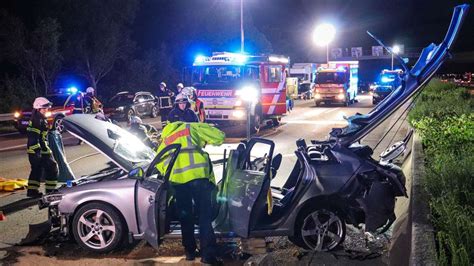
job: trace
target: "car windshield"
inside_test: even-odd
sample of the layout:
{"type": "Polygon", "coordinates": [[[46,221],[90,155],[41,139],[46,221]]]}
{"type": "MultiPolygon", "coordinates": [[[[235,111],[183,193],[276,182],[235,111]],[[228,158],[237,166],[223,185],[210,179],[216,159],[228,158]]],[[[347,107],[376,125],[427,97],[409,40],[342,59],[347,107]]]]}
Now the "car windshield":
{"type": "Polygon", "coordinates": [[[300,84],[298,89],[300,93],[309,91],[311,87],[311,84],[307,83],[302,83],[304,84],[300,84]]]}
{"type": "Polygon", "coordinates": [[[62,106],[64,105],[66,101],[69,96],[70,95],[54,95],[52,96],[47,96],[47,98],[51,103],[52,101],[52,106],[56,107],[58,106],[62,106]]]}
{"type": "Polygon", "coordinates": [[[134,135],[124,130],[121,130],[118,137],[115,142],[114,149],[114,153],[127,160],[135,164],[143,165],[149,163],[154,158],[155,154],[153,150],[147,146],[134,135]]]}
{"type": "Polygon", "coordinates": [[[112,103],[131,103],[135,96],[134,94],[117,94],[111,98],[109,102],[112,103]]]}
{"type": "Polygon", "coordinates": [[[243,66],[225,65],[223,66],[219,65],[217,66],[201,66],[193,68],[193,84],[197,85],[202,84],[232,84],[247,78],[258,79],[259,76],[258,67],[247,66],[243,66]]]}
{"type": "Polygon", "coordinates": [[[346,74],[342,72],[319,72],[318,74],[317,72],[316,83],[319,84],[325,84],[332,83],[339,84],[343,84],[345,83],[345,79],[344,78],[346,74]]]}

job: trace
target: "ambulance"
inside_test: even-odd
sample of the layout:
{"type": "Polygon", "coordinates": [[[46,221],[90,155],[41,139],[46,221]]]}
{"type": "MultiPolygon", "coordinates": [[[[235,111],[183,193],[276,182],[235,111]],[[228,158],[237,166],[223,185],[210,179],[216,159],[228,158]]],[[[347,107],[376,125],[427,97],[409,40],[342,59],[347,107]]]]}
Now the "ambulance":
{"type": "Polygon", "coordinates": [[[330,61],[329,64],[325,64],[318,68],[316,75],[314,90],[314,97],[315,105],[317,106],[324,102],[325,104],[332,103],[338,103],[347,106],[355,102],[358,89],[358,61],[330,61]]]}

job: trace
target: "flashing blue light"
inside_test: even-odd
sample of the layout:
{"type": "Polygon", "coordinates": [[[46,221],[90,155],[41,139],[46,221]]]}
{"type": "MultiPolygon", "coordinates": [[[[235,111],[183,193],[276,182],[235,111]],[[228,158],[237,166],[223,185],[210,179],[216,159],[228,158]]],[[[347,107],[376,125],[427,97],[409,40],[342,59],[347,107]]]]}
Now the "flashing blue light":
{"type": "Polygon", "coordinates": [[[206,57],[202,55],[198,55],[197,57],[196,55],[195,62],[196,63],[203,63],[205,61],[206,57]]]}
{"type": "Polygon", "coordinates": [[[392,82],[396,79],[392,78],[391,78],[384,76],[381,77],[381,82],[383,83],[387,83],[392,82]]]}
{"type": "Polygon", "coordinates": [[[336,69],[339,71],[346,71],[346,67],[342,66],[340,66],[336,69]]]}
{"type": "Polygon", "coordinates": [[[73,86],[73,87],[68,88],[67,91],[68,93],[75,94],[79,91],[78,90],[77,88],[73,86]]]}

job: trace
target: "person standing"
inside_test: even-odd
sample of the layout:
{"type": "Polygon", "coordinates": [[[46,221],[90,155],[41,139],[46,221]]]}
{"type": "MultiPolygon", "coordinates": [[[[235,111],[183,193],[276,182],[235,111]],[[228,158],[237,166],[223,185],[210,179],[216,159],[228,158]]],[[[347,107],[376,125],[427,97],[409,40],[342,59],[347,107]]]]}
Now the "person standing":
{"type": "Polygon", "coordinates": [[[102,112],[103,106],[101,102],[99,101],[95,95],[95,89],[91,87],[88,87],[86,90],[86,95],[84,96],[85,110],[86,108],[85,113],[97,113],[102,112]]]}
{"type": "Polygon", "coordinates": [[[175,94],[177,95],[181,93],[182,93],[182,91],[184,87],[183,83],[178,83],[176,89],[177,93],[175,94]]]}
{"type": "Polygon", "coordinates": [[[189,102],[188,98],[183,95],[184,94],[179,94],[176,98],[174,107],[171,111],[168,116],[168,121],[172,123],[173,122],[181,121],[184,122],[199,122],[198,118],[194,112],[194,111],[190,109],[191,105],[189,102]]]}
{"type": "MultiPolygon", "coordinates": [[[[213,215],[213,192],[216,188],[216,184],[211,161],[208,153],[203,150],[206,144],[216,145],[220,145],[224,142],[225,136],[224,132],[206,123],[187,123],[179,121],[168,124],[164,129],[162,133],[162,141],[157,151],[158,153],[167,146],[173,144],[181,144],[181,150],[171,171],[169,180],[175,193],[176,205],[182,230],[182,244],[185,250],[186,260],[194,260],[196,256],[196,250],[197,246],[194,236],[194,228],[193,201],[198,212],[199,233],[201,253],[201,263],[214,264],[218,262],[216,258],[216,239],[212,225],[213,215]]],[[[160,172],[165,173],[167,169],[168,164],[166,160],[156,166],[160,172]]]]}
{"type": "Polygon", "coordinates": [[[39,97],[34,100],[32,114],[27,129],[27,150],[29,161],[31,166],[31,170],[28,181],[27,193],[27,197],[31,197],[35,198],[43,195],[39,192],[39,188],[42,175],[45,174],[45,192],[47,193],[51,192],[56,188],[58,175],[58,167],[56,162],[53,158],[47,140],[47,135],[49,131],[49,126],[46,117],[48,111],[52,104],[49,100],[43,97],[39,97]]]}
{"type": "Polygon", "coordinates": [[[157,99],[158,97],[160,111],[161,121],[162,127],[164,128],[166,124],[168,119],[168,115],[170,111],[173,107],[173,101],[174,93],[167,89],[166,84],[165,82],[161,82],[159,88],[159,89],[156,94],[157,99]]]}

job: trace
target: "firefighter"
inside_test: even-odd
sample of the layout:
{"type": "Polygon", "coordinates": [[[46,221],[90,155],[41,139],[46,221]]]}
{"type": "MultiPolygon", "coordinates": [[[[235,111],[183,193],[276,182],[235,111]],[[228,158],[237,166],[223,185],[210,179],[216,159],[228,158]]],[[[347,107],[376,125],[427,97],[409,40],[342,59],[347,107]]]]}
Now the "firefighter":
{"type": "Polygon", "coordinates": [[[101,112],[103,107],[101,102],[99,101],[95,95],[95,89],[91,87],[88,87],[86,90],[86,94],[84,97],[84,102],[86,107],[85,113],[97,113],[101,112]]]}
{"type": "Polygon", "coordinates": [[[169,122],[174,122],[178,121],[187,122],[199,122],[198,118],[194,112],[194,111],[190,109],[191,105],[189,102],[188,98],[183,95],[184,94],[179,94],[176,98],[174,107],[169,114],[168,119],[169,122]]]}
{"type": "MultiPolygon", "coordinates": [[[[201,254],[201,262],[208,264],[216,264],[216,239],[212,225],[213,215],[213,208],[215,201],[213,197],[216,186],[215,179],[209,154],[202,149],[207,144],[216,145],[220,145],[224,142],[225,136],[224,132],[205,123],[196,123],[174,122],[167,125],[162,132],[162,142],[158,149],[158,153],[168,145],[175,144],[181,144],[181,150],[176,160],[170,175],[170,183],[173,189],[182,230],[182,244],[185,250],[186,260],[195,260],[196,242],[194,236],[194,228],[193,201],[195,203],[199,219],[199,231],[201,254]]],[[[168,160],[164,160],[156,166],[160,172],[165,173],[168,165],[168,160]]]]}
{"type": "Polygon", "coordinates": [[[144,124],[141,118],[137,116],[132,116],[130,120],[130,127],[129,131],[140,139],[144,143],[148,146],[153,148],[154,149],[156,148],[157,144],[155,140],[158,138],[158,132],[156,128],[151,125],[147,124],[144,124]]]}
{"type": "Polygon", "coordinates": [[[198,116],[199,122],[205,123],[205,114],[204,103],[200,100],[198,99],[197,94],[195,89],[192,89],[192,91],[190,97],[189,97],[192,104],[191,108],[195,113],[198,116]]]}
{"type": "Polygon", "coordinates": [[[32,114],[27,129],[27,151],[31,168],[28,183],[27,197],[39,197],[43,194],[39,193],[39,189],[41,178],[44,171],[45,177],[45,192],[48,193],[52,191],[56,188],[58,173],[58,168],[57,164],[53,158],[47,141],[48,127],[48,123],[46,119],[46,114],[51,106],[52,104],[49,100],[43,97],[39,97],[34,100],[32,114]]]}
{"type": "Polygon", "coordinates": [[[184,87],[183,83],[178,83],[177,86],[176,92],[177,91],[176,95],[177,95],[182,92],[182,91],[184,87]]]}
{"type": "Polygon", "coordinates": [[[168,119],[168,115],[170,111],[173,107],[173,101],[174,93],[167,89],[166,84],[165,82],[160,82],[160,87],[156,94],[156,96],[158,99],[159,103],[162,126],[163,127],[165,126],[168,119]]]}

